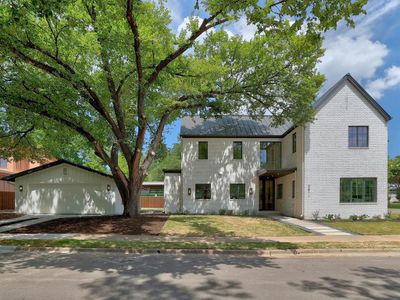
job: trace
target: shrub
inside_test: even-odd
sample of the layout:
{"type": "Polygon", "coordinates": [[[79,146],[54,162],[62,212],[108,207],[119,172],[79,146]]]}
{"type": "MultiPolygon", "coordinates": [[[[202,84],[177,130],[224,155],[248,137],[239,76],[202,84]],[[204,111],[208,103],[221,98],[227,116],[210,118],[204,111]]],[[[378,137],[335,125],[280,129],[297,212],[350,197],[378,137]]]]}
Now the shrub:
{"type": "Polygon", "coordinates": [[[365,214],[358,216],[358,220],[362,221],[368,218],[369,216],[365,214]]]}
{"type": "Polygon", "coordinates": [[[353,221],[357,221],[358,217],[357,215],[352,215],[348,218],[353,221]]]}
{"type": "Polygon", "coordinates": [[[248,216],[249,214],[249,210],[245,210],[241,212],[241,215],[244,216],[248,216]]]}
{"type": "Polygon", "coordinates": [[[234,214],[234,211],[232,210],[226,210],[226,215],[230,216],[234,214]]]}
{"type": "Polygon", "coordinates": [[[335,219],[335,215],[333,214],[329,214],[325,215],[324,219],[331,221],[333,221],[335,219]]]}
{"type": "Polygon", "coordinates": [[[226,209],[220,209],[219,211],[219,215],[226,215],[227,211],[226,209]]]}
{"type": "Polygon", "coordinates": [[[313,220],[317,221],[319,218],[319,214],[320,212],[321,211],[317,210],[313,212],[312,215],[313,220]]]}
{"type": "Polygon", "coordinates": [[[399,202],[400,200],[400,188],[398,188],[396,193],[396,197],[399,202]]]}

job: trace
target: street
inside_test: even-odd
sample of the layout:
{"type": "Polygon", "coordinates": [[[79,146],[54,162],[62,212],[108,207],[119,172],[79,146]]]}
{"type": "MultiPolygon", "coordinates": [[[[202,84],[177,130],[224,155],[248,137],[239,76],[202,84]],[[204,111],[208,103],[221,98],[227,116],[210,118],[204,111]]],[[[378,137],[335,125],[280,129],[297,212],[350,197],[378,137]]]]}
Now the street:
{"type": "Polygon", "coordinates": [[[136,255],[92,253],[66,254],[17,252],[17,253],[0,254],[0,299],[220,299],[326,299],[339,298],[362,299],[400,299],[400,257],[369,257],[281,258],[276,259],[246,256],[168,255],[136,255]]]}

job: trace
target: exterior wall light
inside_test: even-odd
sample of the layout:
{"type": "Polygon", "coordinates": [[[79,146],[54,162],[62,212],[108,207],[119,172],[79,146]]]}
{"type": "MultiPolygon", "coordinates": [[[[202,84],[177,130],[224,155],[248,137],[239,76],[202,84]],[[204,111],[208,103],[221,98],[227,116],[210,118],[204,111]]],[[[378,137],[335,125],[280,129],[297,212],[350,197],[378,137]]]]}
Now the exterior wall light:
{"type": "Polygon", "coordinates": [[[188,188],[188,194],[190,197],[191,193],[191,188],[188,188]]]}
{"type": "Polygon", "coordinates": [[[109,185],[107,185],[107,191],[110,191],[111,190],[111,186],[109,185]]]}
{"type": "Polygon", "coordinates": [[[19,185],[19,191],[22,192],[23,190],[23,186],[21,185],[19,185]]]}
{"type": "Polygon", "coordinates": [[[250,195],[253,195],[253,189],[254,188],[250,187],[249,192],[250,195]]]}

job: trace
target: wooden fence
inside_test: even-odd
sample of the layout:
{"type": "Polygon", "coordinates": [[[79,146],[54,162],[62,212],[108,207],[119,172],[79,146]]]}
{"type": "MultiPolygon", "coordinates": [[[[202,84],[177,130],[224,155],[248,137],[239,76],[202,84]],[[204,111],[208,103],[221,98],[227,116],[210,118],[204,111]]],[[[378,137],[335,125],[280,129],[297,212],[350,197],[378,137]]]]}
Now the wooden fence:
{"type": "Polygon", "coordinates": [[[142,196],[141,199],[141,208],[156,208],[160,209],[164,208],[164,197],[154,196],[142,196]]]}
{"type": "Polygon", "coordinates": [[[15,208],[15,192],[2,192],[4,191],[0,192],[0,210],[14,210],[15,208]]]}

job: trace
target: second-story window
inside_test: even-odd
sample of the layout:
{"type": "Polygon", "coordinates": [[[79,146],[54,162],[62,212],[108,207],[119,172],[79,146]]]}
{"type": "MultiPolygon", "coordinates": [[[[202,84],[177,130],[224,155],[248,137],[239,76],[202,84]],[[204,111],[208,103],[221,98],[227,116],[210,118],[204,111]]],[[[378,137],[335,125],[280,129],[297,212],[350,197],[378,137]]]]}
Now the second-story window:
{"type": "Polygon", "coordinates": [[[296,153],[297,147],[297,138],[296,133],[293,133],[292,138],[292,153],[296,153]]]}
{"type": "Polygon", "coordinates": [[[0,159],[0,168],[7,168],[7,163],[8,163],[6,159],[0,159]]]}
{"type": "Polygon", "coordinates": [[[279,142],[260,142],[260,167],[263,169],[280,169],[281,167],[281,143],[279,142]]]}
{"type": "Polygon", "coordinates": [[[208,159],[208,142],[203,141],[199,141],[201,142],[198,142],[198,159],[208,159]]]}
{"type": "Polygon", "coordinates": [[[233,143],[233,158],[236,159],[242,159],[242,142],[238,142],[236,141],[234,142],[233,143]]]}
{"type": "Polygon", "coordinates": [[[348,129],[348,143],[350,148],[364,148],[368,147],[369,141],[369,130],[368,126],[349,126],[348,129]]]}

